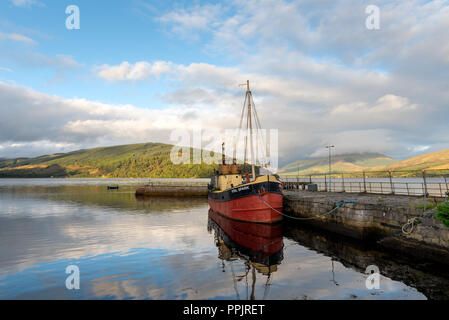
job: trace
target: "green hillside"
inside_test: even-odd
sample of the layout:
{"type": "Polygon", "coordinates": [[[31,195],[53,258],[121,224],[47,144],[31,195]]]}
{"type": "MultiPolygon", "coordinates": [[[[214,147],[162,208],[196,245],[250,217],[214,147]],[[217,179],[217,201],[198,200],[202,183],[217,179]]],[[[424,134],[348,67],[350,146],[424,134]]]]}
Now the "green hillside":
{"type": "MultiPolygon", "coordinates": [[[[332,156],[332,172],[354,172],[368,170],[375,170],[384,168],[399,161],[382,154],[374,153],[362,153],[360,154],[349,154],[332,156]]],[[[283,175],[298,175],[296,174],[303,175],[325,173],[329,171],[329,157],[323,157],[307,160],[298,160],[287,165],[280,169],[279,173],[283,175]]]]}
{"type": "Polygon", "coordinates": [[[398,162],[387,167],[390,170],[449,170],[449,149],[425,154],[415,157],[398,162]]]}
{"type": "Polygon", "coordinates": [[[160,143],[146,143],[127,145],[80,150],[67,153],[41,156],[34,158],[20,158],[0,161],[0,177],[78,177],[133,178],[166,178],[177,177],[181,178],[200,177],[209,177],[217,166],[204,164],[198,165],[174,165],[170,159],[170,152],[173,146],[160,143]]]}
{"type": "MultiPolygon", "coordinates": [[[[217,167],[217,165],[174,165],[170,159],[171,145],[159,143],[143,143],[81,150],[65,153],[41,156],[34,158],[0,159],[0,178],[11,178],[16,177],[27,178],[62,177],[95,178],[99,177],[110,178],[180,178],[209,177],[217,167]]],[[[338,155],[332,156],[332,172],[354,172],[384,170],[400,171],[409,170],[449,170],[449,150],[443,150],[400,161],[378,153],[369,153],[338,155]]],[[[278,173],[282,175],[301,175],[328,173],[328,156],[314,159],[295,161],[281,168],[278,173]]]]}

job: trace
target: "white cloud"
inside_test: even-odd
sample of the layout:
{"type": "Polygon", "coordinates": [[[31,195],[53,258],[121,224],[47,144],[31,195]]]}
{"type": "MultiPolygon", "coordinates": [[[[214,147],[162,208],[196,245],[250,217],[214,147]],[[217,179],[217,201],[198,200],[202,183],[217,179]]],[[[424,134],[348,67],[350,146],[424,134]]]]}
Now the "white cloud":
{"type": "Polygon", "coordinates": [[[207,4],[203,6],[197,5],[191,8],[185,9],[177,9],[163,15],[156,19],[158,21],[166,25],[170,26],[170,31],[184,37],[191,38],[198,38],[195,33],[198,32],[206,32],[220,25],[220,18],[223,13],[224,9],[220,4],[213,5],[207,4]]]}
{"type": "MultiPolygon", "coordinates": [[[[185,128],[189,130],[202,124],[205,129],[216,128],[216,116],[221,114],[219,110],[209,109],[210,113],[203,112],[201,107],[186,108],[182,107],[177,107],[162,109],[141,109],[131,105],[113,105],[82,99],[66,99],[37,92],[28,88],[0,82],[0,112],[2,116],[0,120],[0,157],[39,155],[45,151],[45,153],[67,151],[81,148],[141,142],[161,142],[170,143],[170,134],[173,129],[180,128],[185,128]]],[[[224,114],[220,124],[224,127],[235,121],[234,115],[224,114]]]]}
{"type": "Polygon", "coordinates": [[[0,40],[4,39],[14,41],[28,44],[35,45],[37,44],[37,42],[30,38],[21,34],[15,33],[6,33],[0,32],[0,40]]]}
{"type": "Polygon", "coordinates": [[[425,111],[416,104],[411,104],[407,98],[402,97],[391,94],[387,94],[387,95],[380,97],[375,103],[371,104],[364,102],[354,102],[354,103],[338,105],[332,110],[331,115],[343,123],[354,122],[368,126],[373,123],[377,125],[381,123],[385,126],[389,125],[393,126],[400,127],[404,124],[404,120],[406,120],[405,125],[410,127],[414,121],[419,120],[425,111]],[[399,123],[398,123],[399,119],[403,120],[399,123]]]}
{"type": "MultiPolygon", "coordinates": [[[[237,104],[237,99],[229,99],[229,92],[236,89],[238,83],[250,78],[263,123],[280,129],[281,143],[293,148],[283,148],[283,156],[293,158],[315,154],[327,143],[337,140],[342,147],[336,152],[356,152],[371,151],[386,152],[399,157],[409,156],[414,145],[433,146],[429,149],[449,147],[448,132],[444,119],[449,116],[449,77],[448,49],[449,1],[379,1],[375,4],[381,8],[381,29],[373,33],[365,28],[365,4],[355,0],[333,1],[238,1],[222,4],[223,15],[213,24],[188,31],[202,38],[208,52],[239,62],[227,68],[198,63],[180,67],[176,79],[180,89],[165,95],[168,100],[189,106],[206,102],[230,108],[234,112],[238,109],[223,105],[226,100],[237,104]]],[[[206,6],[194,6],[181,10],[177,9],[163,15],[174,19],[164,19],[165,25],[175,33],[179,33],[176,28],[192,16],[201,15],[206,6]]]]}
{"type": "Polygon", "coordinates": [[[23,7],[30,8],[33,6],[44,6],[44,3],[41,2],[36,0],[10,0],[10,1],[14,6],[19,7],[23,7]]]}
{"type": "MultiPolygon", "coordinates": [[[[203,63],[196,63],[185,66],[166,62],[161,62],[175,82],[175,89],[161,97],[173,107],[165,109],[140,109],[130,105],[111,105],[83,99],[68,99],[42,94],[26,88],[4,84],[0,85],[0,103],[8,111],[2,127],[3,143],[49,140],[68,145],[73,149],[92,146],[155,141],[170,143],[169,138],[171,130],[178,128],[192,129],[196,127],[225,129],[237,126],[245,90],[238,85],[250,78],[254,96],[263,127],[280,129],[280,155],[283,162],[296,158],[320,154],[322,147],[330,142],[338,145],[337,153],[350,152],[385,152],[395,155],[410,151],[408,145],[419,143],[427,146],[430,138],[440,144],[449,143],[445,136],[427,137],[422,123],[432,121],[432,114],[406,97],[389,93],[380,96],[376,95],[391,89],[391,79],[358,70],[351,71],[332,66],[333,81],[338,85],[316,82],[307,83],[301,78],[285,79],[281,76],[271,76],[254,73],[243,73],[238,67],[220,67],[203,63]],[[376,79],[377,85],[373,87],[371,79],[376,79]],[[359,91],[370,92],[370,95],[360,94],[359,91]]],[[[125,71],[117,72],[116,80],[130,78],[129,74],[138,74],[134,69],[138,64],[121,63],[126,66],[125,71]]],[[[312,64],[312,68],[306,69],[309,74],[320,73],[330,67],[325,64],[312,64]]],[[[446,122],[441,119],[433,125],[435,129],[446,130],[446,122]]],[[[149,70],[158,64],[140,63],[149,70]]],[[[7,155],[6,150],[1,156],[7,155]]]]}
{"type": "MultiPolygon", "coordinates": [[[[212,5],[193,5],[163,13],[157,20],[175,34],[203,40],[201,49],[226,61],[226,66],[200,62],[184,64],[167,61],[118,61],[114,64],[94,67],[97,77],[113,82],[132,82],[168,79],[169,86],[158,95],[168,104],[168,109],[144,110],[129,106],[114,106],[78,99],[72,100],[31,93],[29,89],[0,86],[6,102],[19,106],[7,112],[19,119],[38,105],[47,113],[42,119],[38,116],[14,130],[5,131],[6,142],[50,139],[80,145],[89,145],[161,140],[167,138],[169,129],[201,123],[205,126],[235,127],[243,104],[244,89],[238,86],[249,78],[263,127],[279,128],[281,153],[285,162],[319,153],[324,145],[331,143],[337,144],[336,153],[374,151],[402,157],[421,150],[415,146],[429,146],[428,151],[449,147],[449,131],[446,120],[449,116],[449,55],[449,1],[391,1],[381,0],[376,3],[381,9],[381,29],[374,32],[365,29],[365,4],[355,0],[297,1],[237,1],[212,5]],[[14,91],[17,100],[6,100],[14,91]]],[[[69,56],[65,59],[47,59],[41,56],[28,56],[22,59],[32,65],[68,64],[75,65],[76,61],[69,56]]]]}
{"type": "Polygon", "coordinates": [[[14,72],[13,71],[13,70],[9,68],[4,67],[0,67],[0,71],[14,72]]]}
{"type": "Polygon", "coordinates": [[[82,64],[78,62],[70,55],[61,54],[57,54],[54,56],[49,56],[34,52],[26,52],[24,53],[18,53],[13,56],[14,60],[19,62],[24,65],[28,67],[38,68],[47,67],[58,69],[62,71],[66,69],[82,67],[82,64]]]}
{"type": "Polygon", "coordinates": [[[0,142],[0,158],[5,157],[9,158],[13,158],[33,156],[38,156],[57,153],[61,153],[68,152],[79,149],[79,144],[72,143],[56,142],[54,140],[45,139],[41,140],[25,142],[0,142]]]}
{"type": "Polygon", "coordinates": [[[98,77],[105,79],[109,81],[129,81],[144,80],[150,77],[157,77],[166,73],[170,72],[171,68],[171,63],[163,61],[157,61],[152,64],[145,61],[137,62],[134,64],[125,61],[118,65],[115,66],[105,65],[95,68],[98,77]]]}

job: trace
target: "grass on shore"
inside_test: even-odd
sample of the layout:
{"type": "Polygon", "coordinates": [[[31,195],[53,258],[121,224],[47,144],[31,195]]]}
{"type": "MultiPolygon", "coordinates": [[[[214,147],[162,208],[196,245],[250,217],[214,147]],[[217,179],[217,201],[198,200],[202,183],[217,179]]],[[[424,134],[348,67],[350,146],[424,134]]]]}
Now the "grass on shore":
{"type": "Polygon", "coordinates": [[[446,227],[449,227],[449,202],[444,202],[437,207],[437,210],[435,214],[436,218],[442,222],[446,227]]]}

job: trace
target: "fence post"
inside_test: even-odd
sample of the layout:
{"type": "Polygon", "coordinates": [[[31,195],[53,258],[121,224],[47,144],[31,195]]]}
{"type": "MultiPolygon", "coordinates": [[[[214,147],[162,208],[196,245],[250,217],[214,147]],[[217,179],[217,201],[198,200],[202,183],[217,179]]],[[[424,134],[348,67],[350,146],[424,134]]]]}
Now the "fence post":
{"type": "Polygon", "coordinates": [[[406,184],[407,192],[408,196],[410,196],[408,183],[407,181],[406,184]]]}
{"type": "Polygon", "coordinates": [[[310,184],[312,184],[312,174],[311,176],[310,174],[309,179],[310,184]]]}
{"type": "Polygon", "coordinates": [[[326,174],[324,175],[325,183],[325,191],[328,192],[327,183],[327,181],[326,174]]]}
{"type": "Polygon", "coordinates": [[[391,194],[394,195],[395,193],[394,186],[393,184],[391,171],[388,171],[389,175],[390,182],[391,194]]]}
{"type": "Polygon", "coordinates": [[[425,197],[428,197],[427,181],[426,176],[426,172],[424,169],[422,173],[423,173],[424,189],[424,193],[425,197]]]}
{"type": "Polygon", "coordinates": [[[342,184],[343,192],[345,192],[345,184],[344,179],[344,175],[342,172],[342,184]]]}
{"type": "Polygon", "coordinates": [[[363,173],[363,179],[364,189],[364,193],[367,193],[366,182],[366,175],[364,171],[363,173]]]}
{"type": "Polygon", "coordinates": [[[445,175],[444,178],[446,186],[446,191],[448,191],[449,193],[449,188],[448,183],[445,175]]]}

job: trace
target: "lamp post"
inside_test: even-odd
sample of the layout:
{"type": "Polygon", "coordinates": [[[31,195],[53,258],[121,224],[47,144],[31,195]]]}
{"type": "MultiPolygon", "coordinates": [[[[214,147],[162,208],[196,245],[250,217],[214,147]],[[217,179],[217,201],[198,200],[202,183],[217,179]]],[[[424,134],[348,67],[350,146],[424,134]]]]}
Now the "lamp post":
{"type": "Polygon", "coordinates": [[[298,161],[297,174],[297,189],[299,193],[299,163],[298,161]]]}
{"type": "Polygon", "coordinates": [[[329,191],[332,192],[331,177],[331,148],[332,148],[336,147],[333,145],[329,145],[325,147],[329,150],[329,191]]]}

